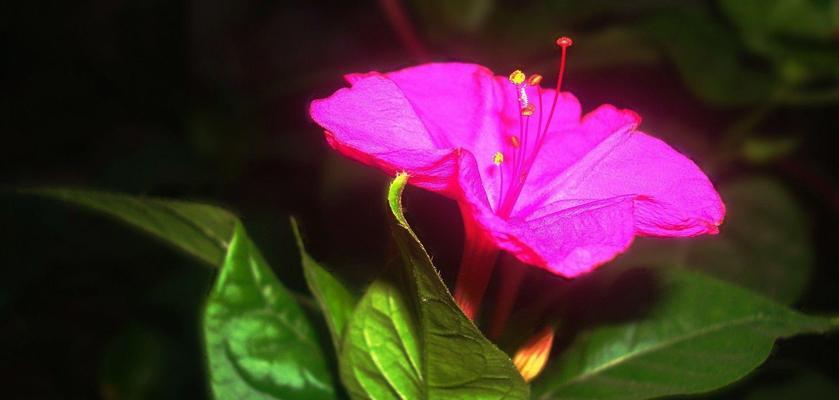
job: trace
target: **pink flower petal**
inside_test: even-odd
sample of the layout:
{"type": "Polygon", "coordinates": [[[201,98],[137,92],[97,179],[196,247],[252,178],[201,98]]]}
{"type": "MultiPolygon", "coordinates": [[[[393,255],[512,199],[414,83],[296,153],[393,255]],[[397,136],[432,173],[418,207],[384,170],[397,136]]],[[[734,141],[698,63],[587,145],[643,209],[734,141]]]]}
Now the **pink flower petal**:
{"type": "Polygon", "coordinates": [[[716,234],[726,212],[718,194],[709,180],[693,162],[660,140],[638,131],[634,131],[632,124],[616,131],[589,151],[586,155],[549,182],[543,182],[544,188],[540,198],[529,205],[535,217],[542,213],[538,209],[556,201],[572,199],[600,199],[631,195],[635,200],[635,226],[637,234],[656,236],[693,236],[706,233],[716,234]]]}
{"type": "Polygon", "coordinates": [[[509,221],[509,231],[518,243],[513,243],[514,254],[522,261],[544,268],[554,273],[568,278],[572,278],[588,272],[608,261],[627,249],[635,236],[634,223],[634,204],[632,196],[624,196],[578,204],[562,204],[560,210],[534,219],[509,221]]]}
{"type": "MultiPolygon", "coordinates": [[[[572,122],[566,123],[558,126],[553,130],[549,131],[528,176],[527,181],[518,202],[514,215],[528,215],[536,211],[545,204],[556,201],[556,197],[551,197],[551,183],[566,170],[578,162],[604,140],[618,131],[633,129],[640,123],[640,117],[634,112],[627,110],[620,110],[610,105],[603,105],[589,113],[580,122],[579,117],[572,122]]],[[[563,93],[564,97],[572,95],[563,93]]]]}
{"type": "Polygon", "coordinates": [[[413,183],[430,190],[444,192],[450,189],[451,179],[455,170],[455,155],[453,149],[438,148],[398,87],[390,80],[382,76],[371,76],[356,81],[352,88],[341,89],[327,99],[313,101],[309,110],[313,119],[326,129],[327,140],[334,148],[349,157],[384,170],[392,175],[399,171],[409,171],[414,178],[413,183]]]}

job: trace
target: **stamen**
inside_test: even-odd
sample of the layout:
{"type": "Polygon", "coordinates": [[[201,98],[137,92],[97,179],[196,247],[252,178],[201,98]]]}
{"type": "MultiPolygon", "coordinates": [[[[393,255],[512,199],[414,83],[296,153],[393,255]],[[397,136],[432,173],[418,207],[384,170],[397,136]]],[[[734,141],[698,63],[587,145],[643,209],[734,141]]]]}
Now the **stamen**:
{"type": "Polygon", "coordinates": [[[499,177],[499,182],[498,199],[496,209],[497,211],[503,203],[504,184],[503,173],[503,168],[500,167],[504,161],[504,155],[500,152],[496,152],[493,156],[493,163],[498,167],[499,177]]]}
{"type": "Polygon", "coordinates": [[[508,79],[512,83],[517,86],[521,84],[525,81],[526,77],[526,75],[520,70],[515,70],[510,74],[508,79]]]}
{"type": "Polygon", "coordinates": [[[527,83],[528,85],[533,86],[538,86],[541,82],[543,78],[541,75],[537,74],[533,74],[528,78],[527,83]]]}
{"type": "Polygon", "coordinates": [[[498,215],[505,219],[511,214],[520,193],[526,181],[531,167],[547,135],[561,92],[568,48],[574,43],[569,37],[559,37],[555,43],[561,48],[561,57],[558,69],[556,92],[544,125],[542,123],[545,108],[542,107],[541,75],[535,74],[528,78],[521,70],[517,70],[510,74],[509,79],[516,87],[519,93],[518,98],[520,109],[520,132],[519,136],[521,143],[513,146],[518,150],[513,155],[514,164],[511,170],[513,179],[510,183],[505,197],[498,210],[498,215]],[[538,108],[539,114],[534,141],[529,145],[528,131],[530,118],[537,110],[536,106],[530,103],[526,91],[526,86],[534,86],[540,99],[538,108]]]}
{"type": "Polygon", "coordinates": [[[530,117],[529,116],[533,115],[533,114],[535,110],[535,106],[532,104],[526,104],[521,110],[521,115],[530,117]]]}
{"type": "Polygon", "coordinates": [[[518,148],[520,146],[520,142],[518,137],[514,135],[510,136],[510,141],[512,145],[514,148],[518,148]]]}
{"type": "Polygon", "coordinates": [[[504,157],[502,153],[500,152],[496,152],[493,157],[493,162],[496,166],[500,166],[503,162],[504,161],[504,157]]]}

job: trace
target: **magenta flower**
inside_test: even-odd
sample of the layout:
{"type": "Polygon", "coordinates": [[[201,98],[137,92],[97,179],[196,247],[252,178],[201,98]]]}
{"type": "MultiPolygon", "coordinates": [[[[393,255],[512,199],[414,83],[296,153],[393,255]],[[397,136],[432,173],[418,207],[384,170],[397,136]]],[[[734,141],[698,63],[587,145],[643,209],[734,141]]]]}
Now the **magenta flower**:
{"type": "Polygon", "coordinates": [[[724,215],[724,206],[712,184],[696,164],[660,140],[638,130],[641,118],[635,113],[605,104],[582,116],[580,104],[572,94],[539,87],[540,75],[527,78],[518,70],[509,77],[499,77],[483,66],[460,63],[430,63],[388,73],[349,74],[345,77],[352,87],[341,89],[329,97],[311,102],[310,116],[325,129],[329,144],[344,155],[392,174],[407,171],[410,184],[454,198],[460,206],[468,236],[455,297],[471,318],[486,286],[491,267],[499,248],[513,254],[521,261],[569,278],[589,272],[627,249],[635,236],[685,237],[717,232],[724,215]]]}

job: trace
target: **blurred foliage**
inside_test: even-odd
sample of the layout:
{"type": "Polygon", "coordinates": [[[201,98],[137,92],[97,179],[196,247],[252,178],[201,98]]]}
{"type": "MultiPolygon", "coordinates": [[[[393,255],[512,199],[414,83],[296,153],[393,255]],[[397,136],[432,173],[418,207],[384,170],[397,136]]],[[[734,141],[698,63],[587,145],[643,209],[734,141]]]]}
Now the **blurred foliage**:
{"type": "MultiPolygon", "coordinates": [[[[153,1],[130,0],[119,2],[5,2],[0,8],[0,40],[6,51],[1,126],[7,140],[0,148],[0,184],[11,186],[54,183],[187,199],[202,198],[231,207],[244,221],[271,266],[298,257],[286,217],[295,214],[306,227],[308,248],[327,264],[344,267],[333,272],[361,287],[375,274],[364,267],[388,254],[386,216],[381,210],[384,176],[332,154],[307,116],[307,103],[342,86],[341,73],[398,68],[420,61],[405,50],[375,2],[153,1]]],[[[834,147],[829,144],[839,121],[839,54],[836,50],[839,6],[836,0],[584,1],[429,0],[401,2],[432,59],[476,61],[501,73],[520,67],[543,74],[549,85],[555,61],[553,39],[561,33],[575,37],[565,84],[590,110],[603,101],[634,109],[644,117],[643,130],[666,139],[709,171],[732,212],[719,237],[699,245],[721,248],[720,258],[753,260],[749,270],[717,271],[722,278],[758,277],[751,285],[812,311],[837,310],[839,289],[837,215],[839,203],[834,147]],[[740,248],[773,248],[772,255],[741,253],[740,248]],[[765,184],[736,187],[758,175],[769,177],[765,184]]],[[[102,220],[37,199],[0,197],[6,261],[0,292],[1,375],[8,396],[27,398],[181,398],[208,395],[200,345],[199,310],[209,292],[212,271],[102,220]]],[[[715,397],[768,398],[785,390],[835,398],[839,359],[836,338],[799,338],[782,342],[771,361],[748,381],[715,397]]],[[[416,228],[446,278],[453,275],[460,241],[450,221],[457,218],[456,208],[435,196],[408,190],[406,202],[418,222],[416,228]]],[[[299,268],[273,270],[291,289],[304,291],[307,285],[299,268]]]]}
{"type": "Polygon", "coordinates": [[[673,265],[680,265],[736,283],[786,304],[791,304],[799,299],[807,285],[813,265],[812,241],[804,211],[796,203],[793,197],[777,182],[764,178],[752,178],[747,180],[735,181],[718,188],[727,204],[725,227],[719,235],[685,239],[671,239],[639,238],[625,255],[617,259],[615,263],[627,266],[657,266],[669,268],[673,265]]]}

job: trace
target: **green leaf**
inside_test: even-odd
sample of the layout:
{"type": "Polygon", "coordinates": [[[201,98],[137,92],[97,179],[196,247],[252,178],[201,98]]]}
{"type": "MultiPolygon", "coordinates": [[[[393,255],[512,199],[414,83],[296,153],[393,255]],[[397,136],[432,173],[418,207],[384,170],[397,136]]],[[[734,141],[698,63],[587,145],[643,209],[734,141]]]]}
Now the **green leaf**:
{"type": "Polygon", "coordinates": [[[204,317],[204,322],[211,388],[217,399],[331,399],[335,397],[330,375],[313,329],[290,292],[277,280],[241,225],[237,224],[225,261],[209,298],[204,317]]]}
{"type": "Polygon", "coordinates": [[[719,188],[728,213],[718,235],[684,239],[666,239],[640,238],[627,253],[616,260],[620,265],[669,267],[675,265],[682,265],[749,288],[788,305],[799,298],[806,287],[814,261],[814,251],[805,212],[797,203],[792,195],[779,183],[769,178],[757,177],[733,182],[719,188]]]}
{"type": "Polygon", "coordinates": [[[400,205],[401,192],[407,180],[407,175],[399,174],[391,186],[389,201],[397,223],[393,228],[402,258],[389,268],[385,275],[373,282],[361,300],[347,326],[340,359],[342,379],[354,399],[523,399],[528,397],[528,388],[507,356],[484,337],[459,309],[434,268],[426,252],[407,224],[400,205]]]}
{"type": "Polygon", "coordinates": [[[341,339],[345,327],[352,314],[358,299],[348,290],[346,286],[337,279],[326,269],[319,264],[306,252],[296,220],[292,217],[291,222],[292,229],[295,236],[300,253],[305,278],[308,286],[322,310],[334,344],[336,349],[340,349],[341,339]]]}
{"type": "Polygon", "coordinates": [[[643,316],[624,321],[590,326],[580,329],[568,346],[550,364],[534,388],[540,399],[639,399],[670,395],[698,393],[721,387],[742,378],[767,358],[776,339],[803,333],[819,333],[839,326],[839,320],[804,315],[747,290],[682,268],[639,270],[655,274],[657,298],[643,316]]]}
{"type": "Polygon", "coordinates": [[[180,201],[143,197],[139,197],[95,191],[57,188],[33,189],[31,193],[61,200],[90,209],[117,219],[154,236],[175,247],[213,266],[220,266],[223,261],[237,218],[223,209],[209,205],[180,201]]]}

